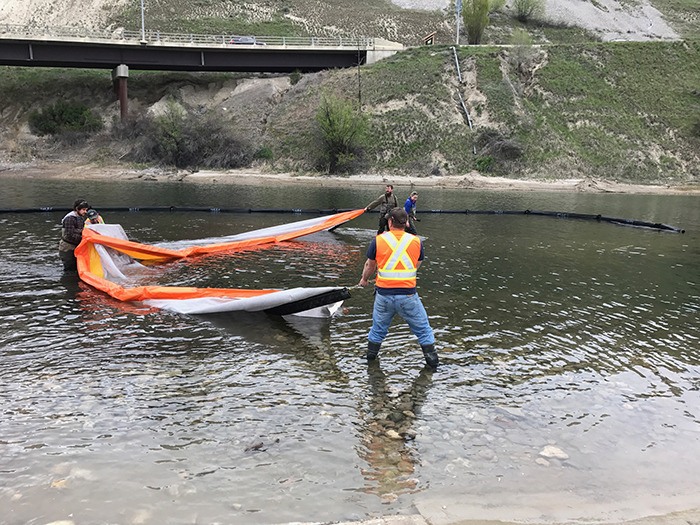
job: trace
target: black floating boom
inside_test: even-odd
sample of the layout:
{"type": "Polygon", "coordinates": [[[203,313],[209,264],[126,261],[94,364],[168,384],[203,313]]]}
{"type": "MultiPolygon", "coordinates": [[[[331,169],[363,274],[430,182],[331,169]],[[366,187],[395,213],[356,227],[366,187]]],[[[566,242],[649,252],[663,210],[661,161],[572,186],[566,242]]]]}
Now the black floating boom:
{"type": "MultiPolygon", "coordinates": [[[[565,212],[530,210],[465,210],[420,210],[421,214],[513,215],[529,215],[571,219],[592,220],[614,224],[653,229],[661,231],[676,233],[685,233],[684,229],[664,224],[631,219],[611,217],[600,215],[565,212]]],[[[131,207],[100,207],[98,211],[111,212],[193,212],[220,213],[279,213],[327,215],[354,210],[354,208],[339,209],[275,208],[247,208],[203,207],[151,206],[133,206],[131,207]]],[[[64,207],[40,207],[36,208],[0,208],[0,213],[31,213],[54,212],[69,212],[72,208],[64,207]]]]}
{"type": "Polygon", "coordinates": [[[445,214],[463,214],[486,215],[528,215],[589,220],[595,220],[595,221],[628,226],[647,228],[675,233],[685,233],[684,229],[679,228],[661,223],[655,223],[633,219],[611,217],[600,215],[550,211],[528,210],[517,211],[509,210],[467,210],[421,210],[422,214],[428,213],[445,214]]]}
{"type": "MultiPolygon", "coordinates": [[[[346,209],[311,209],[297,208],[289,209],[267,208],[230,208],[208,207],[187,207],[165,206],[142,206],[120,207],[110,207],[100,206],[98,211],[103,212],[203,212],[212,213],[237,213],[241,214],[250,213],[281,213],[304,214],[318,214],[325,215],[348,211],[352,211],[352,208],[346,209]]],[[[73,208],[63,207],[40,207],[36,208],[0,208],[0,213],[29,213],[52,212],[70,212],[73,208]]]]}

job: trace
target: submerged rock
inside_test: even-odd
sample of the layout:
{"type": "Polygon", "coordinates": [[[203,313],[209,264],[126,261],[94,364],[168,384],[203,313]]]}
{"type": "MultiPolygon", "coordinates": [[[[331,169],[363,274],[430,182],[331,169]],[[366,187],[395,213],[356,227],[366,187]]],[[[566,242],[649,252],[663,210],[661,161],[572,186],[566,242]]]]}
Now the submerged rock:
{"type": "Polygon", "coordinates": [[[548,458],[554,458],[564,460],[569,459],[569,455],[564,452],[563,450],[558,447],[551,445],[547,445],[540,451],[539,455],[548,458]]]}

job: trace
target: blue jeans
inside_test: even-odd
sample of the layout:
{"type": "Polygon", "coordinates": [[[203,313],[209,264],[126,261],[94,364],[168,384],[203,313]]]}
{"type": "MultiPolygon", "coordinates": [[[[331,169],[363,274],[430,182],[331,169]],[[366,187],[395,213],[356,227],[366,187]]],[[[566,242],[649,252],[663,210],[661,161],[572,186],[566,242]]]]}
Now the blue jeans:
{"type": "Polygon", "coordinates": [[[418,339],[420,346],[434,344],[435,340],[433,331],[430,325],[426,311],[417,293],[409,295],[381,295],[377,293],[375,297],[373,312],[373,324],[368,336],[368,340],[375,343],[382,343],[388,332],[389,327],[394,316],[398,314],[407,322],[412,332],[418,339]]]}

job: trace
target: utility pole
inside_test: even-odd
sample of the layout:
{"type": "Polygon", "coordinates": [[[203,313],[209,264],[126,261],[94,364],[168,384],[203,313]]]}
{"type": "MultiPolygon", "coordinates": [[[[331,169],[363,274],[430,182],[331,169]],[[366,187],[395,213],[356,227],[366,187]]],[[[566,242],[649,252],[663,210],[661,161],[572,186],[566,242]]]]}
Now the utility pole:
{"type": "Polygon", "coordinates": [[[358,38],[358,45],[357,68],[358,90],[358,113],[362,113],[362,103],[361,96],[362,98],[361,85],[361,63],[360,44],[358,38]]]}
{"type": "Polygon", "coordinates": [[[455,0],[456,16],[456,45],[459,46],[460,44],[460,26],[462,7],[462,0],[455,0]]]}
{"type": "Polygon", "coordinates": [[[144,4],[144,0],[140,0],[141,14],[141,42],[142,44],[146,44],[145,31],[145,19],[144,10],[145,12],[144,4]]]}

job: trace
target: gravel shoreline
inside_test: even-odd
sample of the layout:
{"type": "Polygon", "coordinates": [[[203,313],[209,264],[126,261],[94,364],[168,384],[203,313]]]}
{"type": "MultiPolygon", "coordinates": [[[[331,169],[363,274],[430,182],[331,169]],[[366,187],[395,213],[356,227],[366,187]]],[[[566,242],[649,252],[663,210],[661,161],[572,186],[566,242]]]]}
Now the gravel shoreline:
{"type": "MultiPolygon", "coordinates": [[[[552,521],[540,522],[533,522],[529,520],[517,521],[499,521],[480,518],[472,515],[465,515],[455,519],[446,518],[438,508],[417,514],[401,516],[387,516],[365,520],[358,522],[346,522],[338,523],[334,525],[490,525],[521,525],[526,522],[530,525],[562,525],[573,522],[552,521]]],[[[700,522],[700,508],[696,508],[662,515],[657,515],[624,521],[605,522],[592,520],[589,523],[604,523],[610,525],[694,525],[700,522]]],[[[312,523],[296,523],[287,525],[328,525],[323,523],[314,522],[312,523]]]]}
{"type": "Polygon", "coordinates": [[[58,163],[0,165],[0,178],[64,179],[69,180],[110,180],[204,184],[230,184],[263,186],[280,185],[303,185],[313,187],[332,187],[345,186],[350,182],[355,185],[378,186],[390,183],[406,188],[456,188],[478,191],[557,192],[646,194],[700,195],[700,185],[644,185],[624,184],[598,179],[555,179],[546,181],[513,179],[483,176],[475,172],[457,176],[426,176],[422,177],[374,174],[367,174],[347,176],[331,176],[315,174],[271,173],[256,169],[217,171],[193,171],[155,168],[139,169],[121,166],[101,166],[90,164],[58,163]]]}

